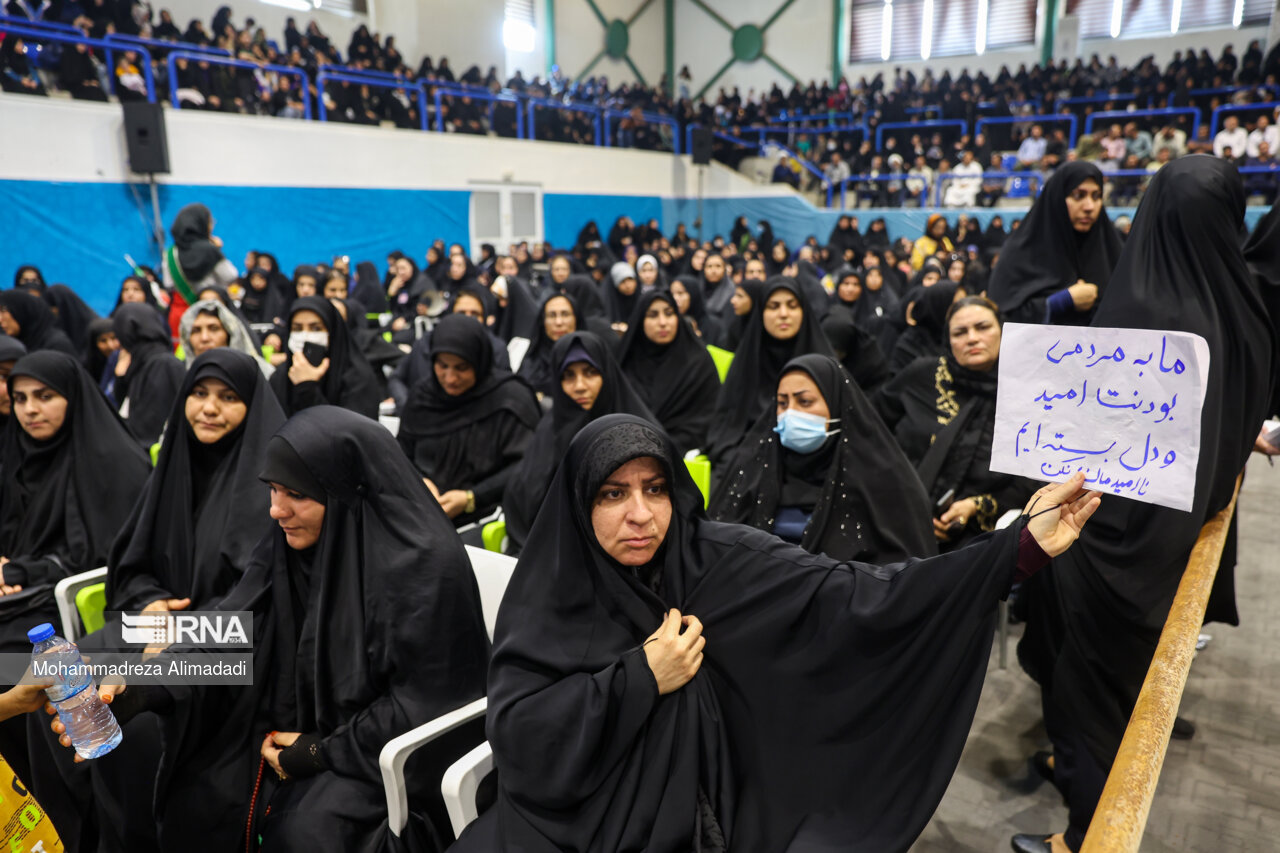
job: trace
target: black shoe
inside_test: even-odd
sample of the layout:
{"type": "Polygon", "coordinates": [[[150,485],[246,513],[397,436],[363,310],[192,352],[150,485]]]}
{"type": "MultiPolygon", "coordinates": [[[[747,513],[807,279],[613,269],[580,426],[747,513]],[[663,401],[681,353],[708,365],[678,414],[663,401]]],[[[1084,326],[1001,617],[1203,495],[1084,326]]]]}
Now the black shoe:
{"type": "Polygon", "coordinates": [[[1196,732],[1196,728],[1194,724],[1184,718],[1176,717],[1172,729],[1171,738],[1181,740],[1189,740],[1193,738],[1196,732]]]}
{"type": "Polygon", "coordinates": [[[1052,752],[1046,751],[1037,751],[1031,759],[1032,767],[1041,778],[1054,784],[1055,778],[1054,769],[1051,762],[1053,757],[1052,752]]]}
{"type": "Polygon", "coordinates": [[[1036,834],[1016,834],[1011,839],[1011,847],[1017,853],[1051,853],[1051,846],[1048,836],[1036,834]]]}

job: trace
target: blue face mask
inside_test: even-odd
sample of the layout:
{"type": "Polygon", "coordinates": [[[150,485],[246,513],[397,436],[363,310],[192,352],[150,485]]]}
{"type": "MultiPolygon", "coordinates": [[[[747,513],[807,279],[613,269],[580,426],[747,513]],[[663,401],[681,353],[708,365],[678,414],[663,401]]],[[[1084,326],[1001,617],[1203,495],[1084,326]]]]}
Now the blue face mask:
{"type": "Polygon", "coordinates": [[[828,423],[838,422],[838,419],[829,421],[818,416],[788,408],[779,418],[774,431],[780,435],[780,442],[786,448],[798,453],[805,454],[812,453],[820,448],[829,434],[835,434],[839,429],[828,433],[827,429],[828,423]]]}

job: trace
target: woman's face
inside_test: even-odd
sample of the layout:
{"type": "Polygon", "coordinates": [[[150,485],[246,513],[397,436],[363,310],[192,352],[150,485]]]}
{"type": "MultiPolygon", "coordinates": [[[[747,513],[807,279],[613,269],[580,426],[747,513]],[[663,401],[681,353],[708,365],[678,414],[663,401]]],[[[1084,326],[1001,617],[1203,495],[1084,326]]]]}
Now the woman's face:
{"type": "Polygon", "coordinates": [[[976,305],[969,305],[957,310],[950,320],[949,333],[953,356],[962,366],[975,371],[986,371],[991,369],[998,361],[1001,335],[1001,328],[994,313],[988,308],[976,305]]]}
{"type": "Polygon", "coordinates": [[[467,266],[465,257],[458,254],[450,256],[449,273],[450,280],[459,281],[465,277],[467,266]]]}
{"type": "Polygon", "coordinates": [[[799,301],[795,294],[785,289],[777,289],[768,296],[763,311],[763,322],[766,333],[778,340],[789,340],[798,334],[803,318],[803,311],[799,301]]]}
{"type": "Polygon", "coordinates": [[[872,267],[866,270],[865,279],[865,288],[873,292],[880,290],[883,285],[883,274],[878,267],[872,267]]]}
{"type": "Polygon", "coordinates": [[[672,296],[675,301],[680,314],[682,315],[688,312],[691,302],[691,298],[689,293],[683,283],[677,281],[672,283],[670,291],[672,296]]]}
{"type": "Polygon", "coordinates": [[[225,347],[229,345],[229,334],[216,314],[201,311],[195,318],[191,328],[190,339],[192,355],[197,356],[209,350],[220,347],[225,347]]]}
{"type": "Polygon", "coordinates": [[[838,297],[842,302],[849,303],[856,302],[861,295],[862,291],[862,283],[856,275],[848,275],[841,279],[838,286],[838,297]]]}
{"type": "Polygon", "coordinates": [[[297,297],[301,298],[305,297],[317,295],[317,283],[315,277],[310,275],[300,275],[297,279],[295,286],[297,297]]]}
{"type": "Polygon", "coordinates": [[[1066,201],[1068,216],[1074,229],[1081,233],[1088,232],[1099,217],[1103,209],[1102,190],[1095,179],[1090,178],[1083,181],[1068,194],[1066,201]]]}
{"type": "Polygon", "coordinates": [[[480,300],[472,294],[464,293],[456,298],[454,304],[452,313],[465,315],[482,322],[484,321],[484,307],[480,300]]]}
{"type": "Polygon", "coordinates": [[[408,281],[413,273],[413,266],[411,261],[406,258],[399,258],[395,263],[396,276],[403,281],[408,281]]]}
{"type": "Polygon", "coordinates": [[[657,268],[654,264],[645,262],[639,269],[638,273],[640,284],[644,287],[650,287],[654,285],[658,278],[658,272],[657,268]]]}
{"type": "Polygon", "coordinates": [[[0,329],[6,334],[12,336],[16,336],[20,333],[21,329],[20,325],[10,312],[5,307],[0,307],[0,329]]]}
{"type": "Polygon", "coordinates": [[[777,263],[784,263],[787,259],[788,254],[786,246],[780,242],[776,242],[773,246],[771,252],[772,259],[777,263]]]}
{"type": "Polygon", "coordinates": [[[560,256],[551,261],[550,269],[552,280],[559,286],[570,276],[571,266],[567,258],[560,256]]]}
{"type": "Polygon", "coordinates": [[[203,444],[214,444],[242,425],[247,413],[247,406],[231,387],[217,378],[207,377],[196,383],[187,398],[185,405],[185,415],[195,437],[203,444]]]}
{"type": "Polygon", "coordinates": [[[716,254],[711,254],[706,257],[703,267],[703,273],[707,281],[713,284],[718,283],[723,280],[725,273],[725,263],[723,258],[716,254]]]}
{"type": "Polygon", "coordinates": [[[249,287],[256,292],[261,292],[265,291],[268,285],[268,281],[265,273],[258,271],[254,271],[249,277],[249,287]]]}
{"type": "Polygon", "coordinates": [[[700,272],[703,270],[705,262],[707,258],[707,253],[705,249],[699,248],[693,254],[691,258],[691,268],[696,271],[700,272]]]}
{"type": "Polygon", "coordinates": [[[569,364],[561,374],[561,387],[565,394],[584,410],[590,411],[599,395],[603,385],[603,376],[597,368],[586,362],[580,361],[569,364]]]}
{"type": "Polygon", "coordinates": [[[430,265],[437,263],[441,257],[441,253],[439,249],[434,246],[428,248],[425,256],[427,264],[430,265]]]}
{"type": "Polygon", "coordinates": [[[677,333],[679,318],[675,310],[668,302],[662,299],[656,299],[649,305],[644,317],[643,331],[647,339],[656,344],[665,345],[673,341],[677,333]]]}
{"type": "Polygon", "coordinates": [[[323,296],[327,299],[345,299],[348,294],[347,282],[341,277],[337,276],[333,276],[326,280],[324,287],[323,296]]]}
{"type": "Polygon", "coordinates": [[[544,329],[547,336],[554,342],[568,334],[577,331],[576,320],[572,306],[568,299],[561,297],[552,297],[546,304],[544,308],[544,329]]]}
{"type": "Polygon", "coordinates": [[[113,352],[119,350],[120,346],[119,342],[114,332],[106,332],[95,339],[95,345],[97,349],[102,356],[107,357],[113,352]]]}
{"type": "Polygon", "coordinates": [[[285,535],[288,546],[295,550],[305,550],[315,545],[322,530],[325,513],[325,504],[291,490],[282,484],[270,482],[271,498],[270,517],[278,523],[285,535]]]}
{"type": "Polygon", "coordinates": [[[730,300],[735,316],[744,316],[750,313],[753,307],[751,297],[743,287],[737,285],[730,300]]]}
{"type": "Polygon", "coordinates": [[[197,301],[221,301],[220,294],[215,290],[211,288],[207,288],[197,293],[197,301]]]}
{"type": "Polygon", "coordinates": [[[290,332],[326,332],[330,331],[319,314],[310,310],[300,310],[293,315],[290,321],[290,332]]]}
{"type": "Polygon", "coordinates": [[[950,281],[958,284],[963,282],[965,277],[966,267],[964,261],[956,259],[950,262],[947,268],[947,277],[950,281]]]}
{"type": "Polygon", "coordinates": [[[475,386],[477,379],[476,373],[473,365],[461,357],[451,353],[438,353],[433,360],[433,367],[438,384],[449,396],[460,396],[475,386]]]}
{"type": "Polygon", "coordinates": [[[63,426],[67,414],[68,402],[65,397],[36,378],[28,376],[19,376],[13,380],[12,401],[12,410],[17,415],[21,428],[32,438],[38,441],[46,441],[54,437],[63,426]]]}
{"type": "Polygon", "coordinates": [[[16,360],[0,361],[0,414],[8,418],[12,413],[12,402],[9,395],[8,388],[7,379],[16,361],[16,360]]]}
{"type": "Polygon", "coordinates": [[[134,279],[127,279],[122,286],[120,297],[121,304],[144,303],[146,300],[146,296],[141,283],[134,279]]]}
{"type": "Polygon", "coordinates": [[[600,487],[592,502],[591,519],[597,542],[608,555],[624,566],[643,566],[651,560],[663,543],[670,524],[672,508],[666,476],[658,460],[652,457],[642,457],[626,463],[612,473],[600,487]]]}
{"type": "Polygon", "coordinates": [[[945,220],[940,218],[929,225],[929,234],[936,240],[940,240],[946,232],[947,225],[945,220]]]}
{"type": "Polygon", "coordinates": [[[923,273],[921,280],[921,285],[926,288],[934,285],[940,280],[941,276],[940,272],[935,268],[930,268],[923,273]]]}
{"type": "Polygon", "coordinates": [[[779,418],[784,412],[791,409],[820,417],[826,420],[831,417],[828,405],[818,386],[807,372],[793,370],[783,375],[778,384],[776,404],[776,413],[779,418]]]}

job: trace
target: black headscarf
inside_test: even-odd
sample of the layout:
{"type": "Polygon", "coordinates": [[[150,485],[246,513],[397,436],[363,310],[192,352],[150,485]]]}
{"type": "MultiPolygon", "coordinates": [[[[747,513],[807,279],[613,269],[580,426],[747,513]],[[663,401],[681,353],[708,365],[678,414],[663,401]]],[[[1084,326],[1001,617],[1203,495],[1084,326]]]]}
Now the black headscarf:
{"type": "MultiPolygon", "coordinates": [[[[728,319],[719,340],[719,345],[723,348],[734,352],[740,344],[747,326],[751,321],[752,314],[749,310],[745,315],[735,315],[728,319]]],[[[745,279],[737,287],[741,287],[748,296],[753,308],[758,301],[764,298],[764,282],[757,279],[745,279]]]]}
{"type": "Polygon", "coordinates": [[[527,337],[531,342],[516,373],[527,382],[534,390],[546,395],[552,394],[558,384],[559,372],[552,363],[552,352],[555,343],[547,334],[545,328],[545,314],[549,303],[556,297],[565,298],[572,308],[575,319],[575,331],[587,331],[588,327],[585,316],[574,298],[565,292],[553,295],[542,303],[527,333],[527,337]]]}
{"type": "Polygon", "coordinates": [[[186,373],[185,365],[173,355],[169,330],[160,315],[144,304],[133,303],[121,306],[112,317],[113,327],[122,349],[130,353],[130,364],[125,374],[117,379],[113,394],[120,403],[123,416],[130,431],[145,449],[159,440],[167,417],[186,373]]]}
{"type": "MultiPolygon", "coordinates": [[[[1274,328],[1280,328],[1280,206],[1273,206],[1271,210],[1259,220],[1244,248],[1245,259],[1254,278],[1256,288],[1274,328]]],[[[1280,347],[1275,352],[1276,360],[1273,375],[1276,385],[1268,415],[1280,414],[1280,347]]]]}
{"type": "MultiPolygon", "coordinates": [[[[15,338],[0,333],[0,364],[7,362],[15,362],[27,354],[25,346],[15,338]]],[[[10,419],[10,415],[0,415],[0,429],[1,431],[10,419]]]]}
{"type": "Polygon", "coordinates": [[[364,261],[357,264],[355,284],[350,291],[350,296],[358,301],[366,307],[368,311],[381,314],[387,311],[387,301],[384,287],[379,279],[374,263],[370,261],[364,261]]]}
{"type": "Polygon", "coordinates": [[[502,340],[509,342],[515,337],[528,335],[535,324],[541,322],[539,296],[525,280],[514,276],[504,276],[503,280],[507,294],[505,307],[501,306],[496,309],[497,321],[496,327],[497,333],[502,340]]]}
{"type": "MultiPolygon", "coordinates": [[[[1192,548],[1204,523],[1228,503],[1236,480],[1249,456],[1271,396],[1275,337],[1239,243],[1246,200],[1240,176],[1230,162],[1203,154],[1177,159],[1157,172],[1140,204],[1118,265],[1093,319],[1094,326],[1181,331],[1202,335],[1209,347],[1209,371],[1200,424],[1200,450],[1191,512],[1115,498],[1105,500],[1073,547],[1056,559],[1047,577],[1036,578],[1027,632],[1019,648],[1020,660],[1079,731],[1102,769],[1111,766],[1192,548]]],[[[1235,622],[1233,594],[1226,594],[1231,575],[1220,571],[1214,594],[1222,613],[1211,600],[1208,618],[1235,622]]]]}
{"type": "Polygon", "coordinates": [[[85,341],[89,323],[98,317],[97,313],[86,304],[71,288],[64,284],[54,284],[44,291],[42,295],[44,299],[56,312],[56,321],[71,342],[85,341]]]}
{"type": "Polygon", "coordinates": [[[685,319],[680,316],[674,299],[669,292],[656,290],[642,295],[629,322],[628,330],[619,345],[618,358],[621,369],[682,454],[705,446],[715,409],[715,402],[720,386],[719,377],[714,361],[685,319]],[[665,302],[677,313],[678,324],[675,337],[669,344],[655,344],[644,333],[644,316],[657,301],[665,302]]]}
{"type": "Polygon", "coordinates": [[[33,377],[68,400],[64,424],[54,436],[41,442],[30,437],[13,417],[6,426],[0,458],[4,492],[0,493],[0,551],[12,560],[4,569],[5,582],[33,588],[104,564],[112,542],[143,487],[150,470],[149,460],[108,404],[94,381],[72,356],[63,353],[43,351],[24,356],[14,366],[7,381],[11,396],[17,376],[33,377]]]}
{"type": "Polygon", "coordinates": [[[850,276],[857,277],[861,285],[863,279],[861,271],[846,266],[839,269],[833,277],[837,284],[836,297],[821,323],[823,331],[841,363],[863,390],[869,393],[891,375],[887,360],[878,341],[878,336],[884,327],[883,311],[876,313],[877,304],[883,304],[884,287],[874,292],[866,290],[864,283],[859,298],[849,303],[839,297],[839,283],[850,276]]]}
{"type": "Polygon", "coordinates": [[[351,341],[346,323],[334,305],[320,295],[295,300],[289,312],[288,323],[300,311],[312,311],[320,317],[329,334],[328,369],[318,382],[308,382],[295,385],[289,378],[288,363],[282,364],[272,375],[270,383],[287,415],[295,414],[303,409],[318,405],[333,405],[352,410],[369,418],[377,418],[379,402],[377,379],[360,349],[351,341]]]}
{"type": "Polygon", "coordinates": [[[109,333],[114,335],[114,322],[110,317],[92,320],[86,330],[84,358],[82,362],[93,379],[100,384],[107,361],[107,356],[103,355],[97,346],[98,339],[109,333]]]}
{"type": "Polygon", "coordinates": [[[170,231],[177,249],[177,258],[184,278],[193,288],[213,270],[224,257],[223,251],[210,240],[213,223],[211,211],[204,204],[194,203],[182,208],[174,219],[170,231]]]}
{"type": "Polygon", "coordinates": [[[782,506],[798,506],[812,514],[800,545],[811,553],[823,553],[836,559],[891,562],[937,554],[931,504],[915,471],[864,394],[834,358],[810,354],[789,361],[781,373],[799,370],[811,376],[827,403],[833,432],[818,450],[804,455],[780,446],[775,408],[764,413],[730,461],[727,474],[708,511],[715,520],[743,523],[771,532],[777,510],[782,506]]]}
{"type": "Polygon", "coordinates": [[[464,832],[455,850],[593,851],[698,849],[698,837],[715,823],[728,850],[906,850],[930,818],[959,759],[988,662],[997,599],[1009,588],[1021,525],[961,553],[880,568],[806,553],[754,528],[706,522],[700,495],[667,437],[638,418],[616,414],[591,422],[572,442],[512,577],[498,620],[490,677],[487,731],[499,773],[497,805],[464,832]],[[623,567],[606,554],[594,537],[590,506],[602,482],[622,464],[642,456],[658,459],[666,474],[673,511],[663,546],[646,567],[623,567]],[[702,621],[707,639],[702,668],[686,686],[660,697],[641,646],[671,606],[702,621]]]}
{"type": "Polygon", "coordinates": [[[410,390],[410,396],[402,412],[398,436],[408,456],[440,490],[459,489],[475,491],[478,507],[499,501],[511,468],[520,459],[542,413],[532,390],[517,376],[493,366],[493,348],[486,328],[468,316],[453,314],[442,318],[431,331],[431,359],[442,352],[458,356],[474,366],[476,385],[458,396],[449,395],[438,383],[434,369],[427,371],[410,390]]]}
{"type": "Polygon", "coordinates": [[[57,324],[57,319],[48,304],[40,297],[23,290],[0,291],[0,307],[7,311],[20,326],[16,336],[32,353],[41,350],[54,350],[74,356],[79,354],[77,349],[57,324]]]}
{"type": "Polygon", "coordinates": [[[15,270],[13,284],[14,289],[27,289],[39,292],[43,292],[46,287],[46,283],[40,270],[36,265],[25,264],[20,266],[15,270]],[[38,280],[32,284],[23,284],[22,277],[27,272],[35,272],[38,280]]]}
{"type": "MultiPolygon", "coordinates": [[[[1106,211],[1102,210],[1089,232],[1081,234],[1076,231],[1068,215],[1065,198],[1083,182],[1092,178],[1100,188],[1105,184],[1103,174],[1094,164],[1082,161],[1072,161],[1061,166],[1045,184],[1043,190],[1020,225],[1004,242],[998,262],[992,272],[987,294],[999,307],[1006,318],[1020,322],[1041,323],[1045,321],[1045,302],[1048,297],[1081,280],[1098,285],[1100,296],[1105,292],[1121,250],[1120,239],[1106,211]]],[[[1073,316],[1064,319],[1073,324],[1086,325],[1090,314],[1072,311],[1073,316]]]]}
{"type": "Polygon", "coordinates": [[[111,312],[112,316],[122,305],[127,304],[123,300],[123,293],[124,285],[130,281],[137,283],[144,295],[145,303],[158,312],[165,313],[158,302],[148,280],[138,275],[131,275],[123,278],[118,292],[117,301],[111,312]]]}
{"type": "Polygon", "coordinates": [[[191,598],[193,609],[204,609],[234,586],[247,565],[252,550],[273,525],[268,513],[270,496],[257,477],[263,467],[267,442],[286,421],[282,410],[253,357],[222,346],[201,354],[190,366],[171,411],[155,470],[111,550],[107,583],[108,610],[139,610],[156,599],[191,598]],[[199,442],[185,415],[186,401],[198,382],[208,377],[224,382],[247,406],[246,418],[236,429],[211,446],[199,442]]]}
{"type": "Polygon", "coordinates": [[[800,286],[792,279],[780,276],[768,279],[763,289],[763,298],[754,301],[750,321],[719,393],[707,449],[714,466],[724,461],[775,399],[776,385],[781,370],[792,358],[807,354],[834,355],[817,319],[811,312],[800,286]],[[800,328],[796,335],[787,340],[776,340],[764,330],[763,312],[770,295],[783,289],[795,296],[803,312],[800,328]]]}
{"type": "Polygon", "coordinates": [[[948,280],[941,280],[928,287],[915,287],[907,294],[901,307],[904,312],[909,306],[915,325],[909,325],[898,338],[890,359],[890,367],[896,374],[918,358],[936,358],[949,348],[945,317],[950,307],[953,303],[960,285],[948,280]]]}
{"type": "MultiPolygon", "coordinates": [[[[584,320],[601,322],[607,329],[609,322],[609,316],[601,294],[600,287],[590,275],[582,274],[571,274],[562,285],[562,291],[574,301],[576,307],[580,308],[584,320]]],[[[578,326],[582,330],[587,330],[586,326],[578,326]]]]}
{"type": "MultiPolygon", "coordinates": [[[[161,849],[230,849],[243,843],[263,733],[276,730],[317,735],[326,770],[311,784],[309,802],[320,813],[341,808],[343,815],[375,813],[385,803],[377,757],[388,740],[482,695],[488,646],[477,587],[462,542],[387,430],[377,423],[340,408],[317,405],[291,418],[267,445],[264,467],[275,478],[296,467],[302,476],[280,483],[290,489],[320,489],[326,513],[318,542],[305,552],[290,549],[281,530],[271,529],[252,552],[245,574],[218,607],[253,612],[253,687],[203,688],[178,705],[166,737],[165,761],[158,784],[157,814],[171,816],[161,831],[161,849]]],[[[273,802],[284,807],[299,780],[279,785],[269,773],[258,793],[257,813],[273,802]]],[[[374,824],[352,828],[343,846],[362,849],[380,829],[374,824]]],[[[274,817],[261,825],[266,846],[292,849],[287,838],[271,838],[274,817]]],[[[410,774],[411,803],[426,792],[419,781],[433,776],[410,774]]]]}
{"type": "Polygon", "coordinates": [[[718,341],[722,344],[726,342],[720,319],[710,314],[708,310],[704,293],[700,278],[692,275],[681,275],[676,279],[685,289],[689,297],[689,306],[685,314],[695,323],[704,345],[714,344],[718,341]]]}
{"type": "Polygon", "coordinates": [[[565,393],[559,381],[551,396],[553,401],[550,415],[541,419],[522,458],[516,467],[503,498],[503,508],[509,536],[517,546],[523,545],[556,471],[572,439],[585,424],[605,415],[620,413],[636,415],[656,425],[658,421],[623,373],[609,346],[592,332],[574,332],[563,337],[554,345],[552,362],[560,366],[559,372],[582,356],[600,372],[603,380],[600,392],[590,411],[584,410],[565,393]]]}

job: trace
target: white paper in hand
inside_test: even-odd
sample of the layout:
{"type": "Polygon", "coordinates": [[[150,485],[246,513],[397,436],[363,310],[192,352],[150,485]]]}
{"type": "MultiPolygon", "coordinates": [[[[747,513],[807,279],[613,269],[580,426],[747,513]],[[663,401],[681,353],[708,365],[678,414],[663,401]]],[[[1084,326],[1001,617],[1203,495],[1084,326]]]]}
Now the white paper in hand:
{"type": "Polygon", "coordinates": [[[1199,451],[1201,415],[1209,366],[1209,350],[1204,339],[1194,334],[1148,330],[1009,324],[1004,325],[1001,345],[996,419],[990,470],[1025,476],[1037,480],[1064,481],[1077,471],[1085,471],[1087,489],[1187,511],[1192,508],[1199,451]]]}

